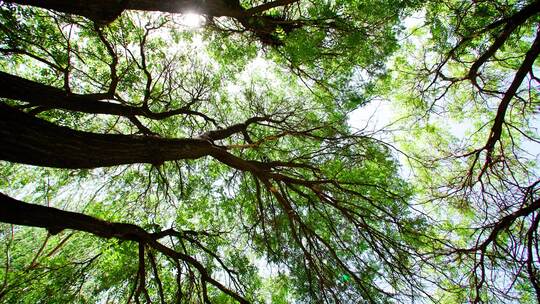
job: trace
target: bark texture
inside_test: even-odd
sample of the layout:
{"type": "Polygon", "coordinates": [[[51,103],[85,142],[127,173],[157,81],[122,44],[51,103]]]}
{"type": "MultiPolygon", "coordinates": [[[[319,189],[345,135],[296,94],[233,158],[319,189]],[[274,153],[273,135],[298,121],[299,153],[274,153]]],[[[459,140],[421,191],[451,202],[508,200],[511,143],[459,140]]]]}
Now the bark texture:
{"type": "Polygon", "coordinates": [[[239,1],[229,0],[209,0],[205,1],[189,0],[167,0],[163,1],[147,0],[49,0],[45,1],[39,0],[8,0],[4,2],[28,5],[54,10],[65,13],[83,16],[96,22],[102,24],[107,24],[113,21],[125,10],[156,11],[174,13],[180,13],[193,12],[210,16],[221,16],[238,17],[244,15],[245,10],[240,5],[239,1]]]}
{"type": "Polygon", "coordinates": [[[139,241],[147,234],[145,230],[135,225],[123,223],[117,223],[104,221],[87,215],[82,214],[39,205],[26,203],[12,198],[0,193],[0,222],[28,226],[44,228],[53,234],[55,234],[65,229],[70,229],[92,233],[97,236],[105,238],[117,238],[127,240],[139,241]]]}
{"type": "MultiPolygon", "coordinates": [[[[100,134],[75,130],[65,127],[61,127],[18,110],[4,104],[0,102],[0,160],[39,166],[73,169],[82,169],[113,166],[128,164],[145,163],[160,165],[166,161],[192,159],[209,156],[233,168],[258,175],[268,173],[272,167],[267,164],[243,159],[230,153],[223,148],[215,145],[208,139],[192,138],[170,139],[153,136],[108,134],[100,134]]],[[[237,127],[232,125],[233,130],[237,127]]]]}
{"type": "Polygon", "coordinates": [[[118,102],[111,102],[106,100],[114,98],[108,93],[89,94],[85,95],[67,92],[64,90],[0,71],[0,82],[5,86],[0,92],[0,97],[2,97],[25,102],[29,105],[38,107],[42,109],[60,109],[92,114],[100,114],[117,115],[129,118],[135,116],[139,116],[157,120],[164,119],[172,116],[181,114],[192,115],[197,115],[209,120],[210,119],[203,114],[184,107],[169,111],[156,113],[142,106],[133,106],[121,104],[118,102]]]}
{"type": "Polygon", "coordinates": [[[209,154],[215,148],[209,141],[201,139],[170,139],[148,136],[101,134],[79,131],[64,127],[58,126],[0,103],[0,155],[0,159],[13,162],[42,166],[64,168],[94,168],[136,163],[145,163],[160,164],[167,160],[195,159],[209,154]]]}
{"type": "Polygon", "coordinates": [[[245,30],[251,32],[264,44],[278,46],[284,44],[275,33],[279,27],[283,32],[288,33],[302,26],[302,22],[291,20],[286,20],[282,17],[263,15],[267,10],[278,7],[290,5],[299,0],[281,0],[271,1],[258,6],[243,8],[238,0],[208,0],[204,1],[192,0],[167,0],[163,1],[147,0],[52,0],[48,1],[34,0],[6,0],[5,2],[44,8],[85,17],[101,25],[109,24],[121,15],[124,10],[152,11],[174,13],[196,13],[210,17],[233,17],[243,26],[245,30]]]}

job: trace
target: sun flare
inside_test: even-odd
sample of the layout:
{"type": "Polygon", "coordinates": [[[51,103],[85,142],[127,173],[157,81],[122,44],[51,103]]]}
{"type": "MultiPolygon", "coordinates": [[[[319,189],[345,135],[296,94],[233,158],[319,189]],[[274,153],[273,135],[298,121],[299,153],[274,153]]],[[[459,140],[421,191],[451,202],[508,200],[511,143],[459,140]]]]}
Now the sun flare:
{"type": "Polygon", "coordinates": [[[185,26],[193,28],[200,27],[203,23],[205,19],[204,18],[204,17],[198,14],[194,13],[186,13],[181,16],[180,23],[185,26]]]}

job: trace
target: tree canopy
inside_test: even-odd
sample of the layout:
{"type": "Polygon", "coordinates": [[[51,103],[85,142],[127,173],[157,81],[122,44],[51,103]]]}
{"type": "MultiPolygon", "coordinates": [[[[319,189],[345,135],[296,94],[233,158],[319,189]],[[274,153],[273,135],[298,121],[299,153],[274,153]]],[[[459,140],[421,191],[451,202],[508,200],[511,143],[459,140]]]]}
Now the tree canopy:
{"type": "Polygon", "coordinates": [[[250,1],[217,0],[43,1],[8,0],[0,3],[0,247],[0,303],[531,303],[540,300],[538,227],[540,219],[538,62],[540,50],[540,1],[522,1],[302,0],[250,1]],[[394,122],[374,131],[351,120],[351,112],[365,111],[375,100],[384,100],[394,108],[394,122]],[[192,28],[184,21],[191,13],[201,24],[192,28]]]}

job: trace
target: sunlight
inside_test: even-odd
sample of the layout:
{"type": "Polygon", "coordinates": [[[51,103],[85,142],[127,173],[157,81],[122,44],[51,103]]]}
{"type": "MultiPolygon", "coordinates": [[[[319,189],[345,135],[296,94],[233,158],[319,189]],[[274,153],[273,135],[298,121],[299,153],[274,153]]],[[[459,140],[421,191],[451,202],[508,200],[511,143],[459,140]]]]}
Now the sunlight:
{"type": "Polygon", "coordinates": [[[187,13],[182,15],[180,19],[180,23],[185,26],[193,28],[200,27],[206,19],[204,17],[198,14],[194,13],[187,13]]]}

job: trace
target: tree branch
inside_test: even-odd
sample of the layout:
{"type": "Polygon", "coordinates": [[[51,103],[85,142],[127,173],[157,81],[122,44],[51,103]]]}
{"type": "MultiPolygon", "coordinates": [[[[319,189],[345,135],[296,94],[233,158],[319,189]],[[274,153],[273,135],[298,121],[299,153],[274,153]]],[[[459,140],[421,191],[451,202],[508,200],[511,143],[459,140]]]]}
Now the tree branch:
{"type": "MultiPolygon", "coordinates": [[[[175,260],[181,260],[195,267],[199,272],[203,280],[211,284],[240,303],[250,303],[240,295],[226,287],[211,277],[204,266],[194,258],[190,256],[176,251],[156,241],[152,235],[137,225],[122,223],[104,221],[90,216],[78,213],[65,211],[59,209],[26,203],[12,198],[0,193],[0,222],[11,223],[11,224],[45,228],[52,234],[56,234],[65,229],[87,232],[99,237],[106,238],[114,238],[123,240],[139,242],[140,246],[147,245],[161,253],[175,260]]],[[[144,261],[144,252],[139,254],[144,261]]],[[[139,274],[140,281],[143,274],[139,274]]]]}

